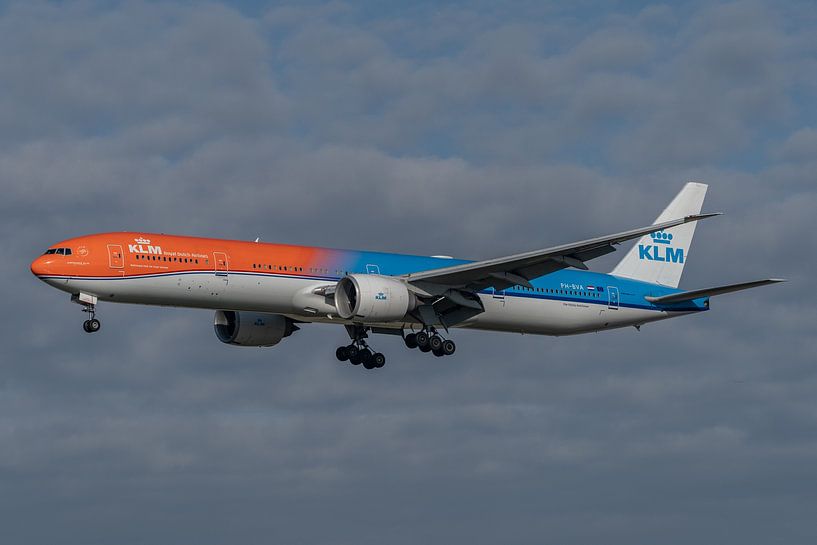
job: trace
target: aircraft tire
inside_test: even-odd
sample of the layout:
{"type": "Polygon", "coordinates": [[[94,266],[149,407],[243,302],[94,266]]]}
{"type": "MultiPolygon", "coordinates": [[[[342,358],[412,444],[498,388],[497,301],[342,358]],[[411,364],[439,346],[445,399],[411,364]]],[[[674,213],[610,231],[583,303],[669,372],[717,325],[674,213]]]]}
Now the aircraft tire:
{"type": "Polygon", "coordinates": [[[341,346],[336,349],[336,357],[340,362],[346,361],[349,359],[349,355],[348,348],[345,346],[341,346]]]}
{"type": "Polygon", "coordinates": [[[82,325],[83,329],[86,333],[90,333],[92,332],[90,328],[90,320],[85,320],[82,325]]]}
{"type": "Polygon", "coordinates": [[[443,357],[445,354],[441,348],[437,349],[432,349],[432,353],[437,357],[443,357]]]}
{"type": "Polygon", "coordinates": [[[364,368],[368,370],[374,369],[376,366],[372,352],[368,348],[364,348],[360,353],[360,357],[364,368]]]}
{"type": "Polygon", "coordinates": [[[442,350],[445,355],[453,355],[456,350],[456,345],[454,341],[450,340],[445,340],[442,344],[442,350]]]}
{"type": "Polygon", "coordinates": [[[372,357],[372,361],[374,364],[375,368],[382,368],[385,364],[386,360],[385,356],[381,353],[375,353],[372,357]]]}
{"type": "Polygon", "coordinates": [[[424,347],[428,347],[430,341],[430,337],[428,333],[424,331],[419,331],[415,336],[416,341],[418,346],[421,350],[425,351],[427,350],[423,350],[424,347]]]}
{"type": "Polygon", "coordinates": [[[419,346],[419,350],[422,352],[427,353],[431,351],[431,350],[430,346],[426,344],[425,346],[419,346]]]}
{"type": "Polygon", "coordinates": [[[443,341],[443,338],[436,334],[432,336],[429,341],[429,344],[433,351],[438,351],[442,349],[443,341]]]}
{"type": "Polygon", "coordinates": [[[407,348],[412,349],[417,348],[418,344],[417,339],[417,334],[411,333],[404,337],[404,341],[407,348]]]}
{"type": "Polygon", "coordinates": [[[350,345],[345,348],[347,348],[347,352],[349,356],[349,362],[353,365],[359,365],[362,361],[361,352],[356,345],[350,345]]]}

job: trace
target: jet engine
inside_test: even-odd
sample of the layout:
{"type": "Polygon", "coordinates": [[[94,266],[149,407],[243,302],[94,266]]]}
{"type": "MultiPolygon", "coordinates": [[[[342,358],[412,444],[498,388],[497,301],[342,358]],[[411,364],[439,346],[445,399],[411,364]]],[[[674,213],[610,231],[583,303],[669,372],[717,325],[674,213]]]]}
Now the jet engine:
{"type": "Polygon", "coordinates": [[[409,291],[404,283],[391,277],[369,274],[352,274],[344,277],[338,282],[335,292],[335,305],[339,316],[344,319],[353,319],[365,322],[386,322],[400,320],[418,305],[417,297],[409,291]]]}
{"type": "Polygon", "coordinates": [[[299,329],[292,320],[281,315],[261,313],[228,311],[219,310],[215,312],[214,327],[216,335],[221,342],[233,345],[263,347],[276,345],[283,339],[299,329]]]}

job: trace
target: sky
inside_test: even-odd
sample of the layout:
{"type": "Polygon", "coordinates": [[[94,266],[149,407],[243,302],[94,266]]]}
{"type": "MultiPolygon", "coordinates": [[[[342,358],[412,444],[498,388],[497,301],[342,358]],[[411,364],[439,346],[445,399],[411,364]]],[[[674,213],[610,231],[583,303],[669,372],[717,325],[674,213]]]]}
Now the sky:
{"type": "MultiPolygon", "coordinates": [[[[0,3],[0,231],[5,312],[0,329],[0,524],[5,542],[23,544],[272,543],[366,544],[814,543],[817,538],[817,301],[812,281],[817,265],[817,9],[812,2],[699,2],[655,4],[632,2],[292,2],[34,2],[0,3]],[[310,324],[272,349],[237,348],[217,342],[209,311],[102,304],[98,309],[104,328],[94,336],[82,333],[80,308],[29,274],[29,262],[58,240],[95,232],[132,230],[484,259],[648,225],[688,179],[711,184],[704,210],[726,213],[699,225],[680,287],[690,289],[768,277],[787,277],[788,283],[715,298],[708,313],[624,330],[561,338],[455,331],[457,355],[439,360],[406,349],[398,338],[375,338],[389,364],[373,373],[334,360],[334,348],[349,341],[341,328],[310,324]]],[[[590,262],[591,270],[610,271],[624,251],[590,262]]]]}

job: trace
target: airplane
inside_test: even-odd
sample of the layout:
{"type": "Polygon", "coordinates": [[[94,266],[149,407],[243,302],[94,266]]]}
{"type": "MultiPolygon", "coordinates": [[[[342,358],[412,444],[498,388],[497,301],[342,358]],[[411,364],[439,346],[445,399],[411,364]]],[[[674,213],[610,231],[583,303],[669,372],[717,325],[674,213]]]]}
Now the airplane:
{"type": "Polygon", "coordinates": [[[707,311],[712,296],[785,281],[773,278],[687,291],[678,288],[697,222],[720,213],[700,213],[708,185],[689,181],[651,225],[568,244],[480,261],[326,248],[133,232],[103,233],[68,239],[52,246],[30,264],[32,273],[49,285],[66,292],[89,314],[82,327],[90,334],[101,328],[95,309],[99,301],[150,305],[213,309],[216,338],[229,345],[265,347],[275,345],[307,323],[337,323],[345,327],[352,343],[336,348],[336,359],[373,370],[385,366],[385,356],[368,345],[369,333],[401,335],[406,346],[441,357],[454,354],[456,347],[449,330],[459,328],[558,336],[622,328],[707,311]],[[615,251],[618,244],[639,239],[609,274],[590,271],[585,262],[615,251]]]}

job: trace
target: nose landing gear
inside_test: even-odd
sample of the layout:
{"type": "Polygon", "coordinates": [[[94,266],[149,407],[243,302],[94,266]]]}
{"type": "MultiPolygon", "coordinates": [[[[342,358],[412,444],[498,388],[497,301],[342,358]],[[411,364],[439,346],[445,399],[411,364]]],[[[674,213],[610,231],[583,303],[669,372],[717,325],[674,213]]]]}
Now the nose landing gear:
{"type": "Polygon", "coordinates": [[[83,312],[88,313],[88,318],[83,323],[83,330],[88,333],[98,332],[101,327],[101,323],[95,316],[95,305],[98,297],[83,293],[78,294],[72,295],[71,300],[83,306],[83,312]]]}
{"type": "Polygon", "coordinates": [[[88,313],[88,319],[83,322],[83,328],[85,332],[89,333],[93,333],[98,331],[101,327],[101,322],[95,318],[95,305],[92,303],[88,303],[83,305],[83,312],[88,313]]]}

